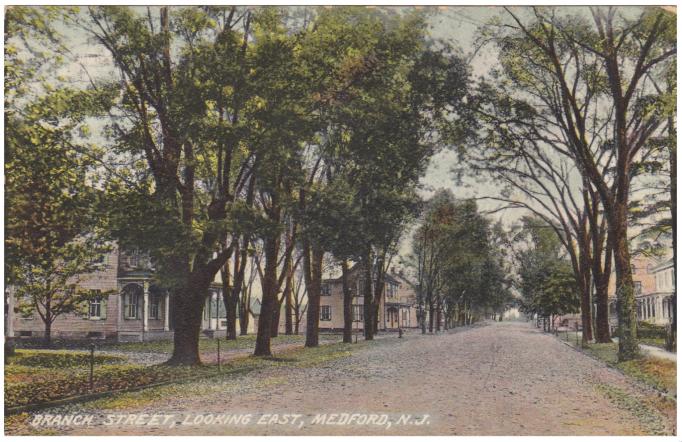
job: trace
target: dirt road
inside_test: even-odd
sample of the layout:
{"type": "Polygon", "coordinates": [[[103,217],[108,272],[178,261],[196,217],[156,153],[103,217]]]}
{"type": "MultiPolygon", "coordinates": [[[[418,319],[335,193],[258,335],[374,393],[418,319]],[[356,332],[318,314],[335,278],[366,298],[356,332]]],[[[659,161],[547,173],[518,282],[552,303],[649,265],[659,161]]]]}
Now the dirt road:
{"type": "Polygon", "coordinates": [[[646,410],[631,409],[644,390],[620,373],[570,348],[551,336],[540,332],[527,323],[504,321],[436,335],[407,334],[404,339],[383,339],[346,357],[314,366],[295,369],[273,368],[212,384],[187,385],[184,393],[173,397],[163,397],[139,407],[131,406],[109,411],[98,409],[97,425],[69,428],[59,434],[158,434],[181,435],[260,434],[304,435],[317,434],[344,435],[366,434],[375,435],[618,435],[651,433],[648,420],[669,432],[656,416],[646,416],[646,410]],[[144,415],[162,414],[173,416],[167,421],[150,422],[147,416],[137,423],[105,425],[108,413],[144,415]],[[604,391],[615,391],[636,399],[618,407],[604,391]],[[237,416],[250,416],[236,424],[237,416]],[[353,424],[338,424],[350,420],[354,414],[353,424]],[[225,425],[226,420],[231,415],[234,421],[225,425]]]}

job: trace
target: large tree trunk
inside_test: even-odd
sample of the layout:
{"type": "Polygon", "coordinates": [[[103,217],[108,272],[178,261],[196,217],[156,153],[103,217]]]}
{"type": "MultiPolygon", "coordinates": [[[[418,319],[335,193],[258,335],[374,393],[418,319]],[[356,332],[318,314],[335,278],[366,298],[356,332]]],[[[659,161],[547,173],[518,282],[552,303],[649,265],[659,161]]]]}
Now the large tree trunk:
{"type": "Polygon", "coordinates": [[[281,315],[282,303],[284,299],[279,299],[276,295],[275,307],[273,311],[273,315],[271,333],[271,337],[278,337],[279,331],[279,326],[281,315]]]}
{"type": "Polygon", "coordinates": [[[598,285],[595,286],[595,294],[597,307],[596,318],[596,336],[595,341],[598,343],[608,343],[612,342],[610,335],[610,329],[608,307],[609,309],[608,288],[608,279],[605,281],[600,281],[598,285]]]}
{"type": "MultiPolygon", "coordinates": [[[[673,271],[674,279],[673,290],[671,299],[672,307],[672,317],[669,341],[668,350],[676,352],[676,340],[677,318],[676,286],[677,276],[676,272],[677,266],[677,258],[676,213],[676,198],[677,194],[676,189],[676,130],[674,118],[671,116],[668,121],[669,127],[669,154],[670,170],[669,174],[670,180],[670,205],[672,238],[673,260],[673,271]]],[[[669,82],[668,90],[672,93],[672,86],[669,82]]]]}
{"type": "Polygon", "coordinates": [[[432,296],[429,296],[429,302],[428,300],[429,308],[429,333],[433,333],[434,329],[434,305],[433,301],[432,296]]]}
{"type": "Polygon", "coordinates": [[[620,361],[630,360],[638,356],[639,352],[637,334],[637,318],[635,294],[632,276],[631,262],[627,234],[627,200],[618,203],[609,234],[613,234],[614,240],[614,259],[616,274],[616,289],[618,309],[618,318],[619,350],[618,357],[620,361]]]}
{"type": "MultiPolygon", "coordinates": [[[[226,338],[229,340],[235,340],[237,336],[236,331],[237,311],[243,286],[248,253],[249,240],[245,236],[241,246],[238,237],[235,237],[234,267],[233,276],[234,280],[231,289],[225,280],[224,284],[228,286],[229,290],[224,290],[224,294],[229,292],[229,296],[225,297],[225,302],[227,322],[227,329],[226,338]]],[[[226,262],[225,268],[225,272],[229,277],[229,268],[226,262]]]]}
{"type": "Polygon", "coordinates": [[[197,365],[201,363],[198,346],[205,296],[209,289],[210,279],[199,281],[192,278],[186,288],[177,290],[172,292],[172,298],[173,306],[172,310],[174,329],[174,346],[172,355],[167,364],[172,365],[197,365]]]}
{"type": "Polygon", "coordinates": [[[596,256],[592,258],[597,262],[594,264],[596,272],[593,272],[595,287],[595,294],[597,307],[596,318],[596,337],[595,339],[597,343],[608,343],[612,342],[610,334],[609,310],[608,286],[611,273],[611,267],[612,251],[607,238],[607,247],[603,257],[605,265],[602,269],[600,261],[602,258],[596,256]]]}
{"type": "Polygon", "coordinates": [[[582,335],[582,343],[586,344],[593,340],[592,325],[592,306],[590,288],[591,290],[591,274],[587,257],[584,256],[583,252],[582,250],[579,258],[580,274],[581,309],[582,335]]]}
{"type": "Polygon", "coordinates": [[[239,324],[240,328],[240,336],[244,336],[248,334],[249,316],[250,315],[247,303],[243,300],[240,304],[239,324]]]}
{"type": "Polygon", "coordinates": [[[344,308],[343,312],[344,316],[343,343],[352,343],[352,328],[353,322],[352,299],[352,293],[349,284],[349,269],[347,260],[341,261],[342,276],[343,304],[344,308]]]}
{"type": "Polygon", "coordinates": [[[273,311],[276,305],[277,277],[278,255],[280,237],[276,236],[267,237],[264,243],[265,266],[263,282],[261,310],[258,323],[258,331],[254,356],[271,356],[271,333],[272,327],[273,311]]]}
{"type": "Polygon", "coordinates": [[[289,265],[287,269],[287,273],[284,291],[285,313],[285,335],[293,335],[293,320],[292,316],[293,312],[293,301],[292,297],[293,293],[293,276],[294,278],[293,266],[289,265]]]}
{"type": "Polygon", "coordinates": [[[310,254],[304,250],[304,264],[306,276],[306,283],[308,298],[308,309],[305,347],[318,347],[319,341],[320,298],[321,294],[322,264],[324,253],[318,246],[314,246],[310,247],[306,240],[308,247],[312,249],[310,254]]]}
{"type": "Polygon", "coordinates": [[[363,302],[364,316],[364,336],[366,340],[374,340],[374,303],[372,293],[372,269],[371,246],[367,246],[363,259],[364,287],[363,302]]]}

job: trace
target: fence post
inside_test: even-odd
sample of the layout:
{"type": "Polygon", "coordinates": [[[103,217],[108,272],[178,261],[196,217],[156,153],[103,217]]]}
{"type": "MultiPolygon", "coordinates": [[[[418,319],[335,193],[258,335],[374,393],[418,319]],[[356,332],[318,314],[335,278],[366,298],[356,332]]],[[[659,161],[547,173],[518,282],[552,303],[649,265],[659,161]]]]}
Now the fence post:
{"type": "Polygon", "coordinates": [[[579,344],[579,340],[578,335],[579,326],[577,322],[575,323],[576,333],[576,348],[579,344]]]}
{"type": "Polygon", "coordinates": [[[89,388],[92,393],[94,386],[94,356],[95,346],[94,342],[90,344],[90,361],[89,384],[89,388]]]}
{"type": "Polygon", "coordinates": [[[220,351],[220,338],[217,337],[216,339],[217,343],[217,362],[219,372],[221,370],[220,351]]]}

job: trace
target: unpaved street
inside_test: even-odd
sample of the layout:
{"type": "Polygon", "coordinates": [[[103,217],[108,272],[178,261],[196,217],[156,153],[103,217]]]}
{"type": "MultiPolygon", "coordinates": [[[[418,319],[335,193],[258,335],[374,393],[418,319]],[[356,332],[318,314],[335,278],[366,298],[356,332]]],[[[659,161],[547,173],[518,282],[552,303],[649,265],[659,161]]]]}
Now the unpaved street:
{"type": "Polygon", "coordinates": [[[599,387],[606,385],[637,397],[644,391],[620,373],[570,348],[551,336],[540,332],[527,323],[502,322],[455,330],[444,334],[422,336],[415,332],[408,334],[404,339],[388,338],[358,350],[350,356],[315,366],[295,369],[273,368],[219,382],[214,385],[187,386],[188,393],[181,397],[161,398],[143,406],[117,409],[115,413],[173,413],[177,414],[248,413],[258,416],[264,413],[301,414],[303,423],[295,425],[256,425],[150,426],[96,426],[70,429],[67,433],[74,434],[335,434],[534,435],[610,435],[641,434],[650,432],[632,412],[611,402],[599,387]],[[389,414],[393,420],[404,414],[428,419],[390,427],[374,425],[325,425],[310,422],[318,413],[360,413],[389,414]]]}

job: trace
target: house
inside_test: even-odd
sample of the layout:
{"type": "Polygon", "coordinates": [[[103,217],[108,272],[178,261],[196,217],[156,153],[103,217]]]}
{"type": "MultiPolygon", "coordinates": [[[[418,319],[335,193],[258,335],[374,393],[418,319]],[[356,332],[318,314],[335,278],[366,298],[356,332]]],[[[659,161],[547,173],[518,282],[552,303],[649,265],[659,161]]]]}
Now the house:
{"type": "MultiPolygon", "coordinates": [[[[657,325],[666,325],[671,321],[672,313],[672,296],[675,285],[674,277],[673,260],[669,259],[659,262],[649,258],[640,257],[632,259],[632,274],[636,297],[638,321],[646,322],[657,325]]],[[[617,325],[616,293],[615,286],[615,274],[612,274],[609,283],[609,321],[614,330],[617,325]]]]}
{"type": "MultiPolygon", "coordinates": [[[[147,255],[138,251],[124,251],[115,246],[112,251],[104,256],[104,269],[81,277],[79,287],[101,293],[112,293],[107,296],[90,301],[85,314],[66,314],[57,318],[52,326],[52,337],[59,339],[82,339],[87,338],[108,339],[121,342],[171,339],[173,335],[172,304],[169,298],[169,292],[154,282],[154,272],[153,267],[147,255]]],[[[218,274],[206,297],[201,327],[204,334],[211,336],[225,334],[226,324],[226,314],[222,297],[222,285],[218,274]]],[[[35,312],[32,317],[22,317],[14,309],[15,300],[13,296],[8,296],[8,304],[7,335],[22,338],[41,338],[44,334],[44,324],[35,312]]]]}
{"type": "MultiPolygon", "coordinates": [[[[379,309],[378,326],[380,330],[396,330],[400,328],[414,328],[418,327],[417,315],[418,311],[416,294],[413,286],[401,273],[392,269],[386,273],[383,294],[379,303],[379,309]]],[[[343,286],[341,277],[322,280],[319,330],[334,331],[343,330],[344,323],[343,294],[343,286]]],[[[353,297],[352,307],[353,315],[353,328],[361,331],[364,327],[364,298],[361,294],[364,286],[364,279],[362,275],[362,268],[358,265],[354,265],[349,272],[349,283],[353,297]]]]}
{"type": "Polygon", "coordinates": [[[638,319],[647,322],[658,325],[665,325],[671,322],[673,310],[673,292],[675,289],[675,283],[673,258],[654,266],[650,270],[653,275],[654,283],[654,290],[643,294],[638,299],[638,319]]]}

